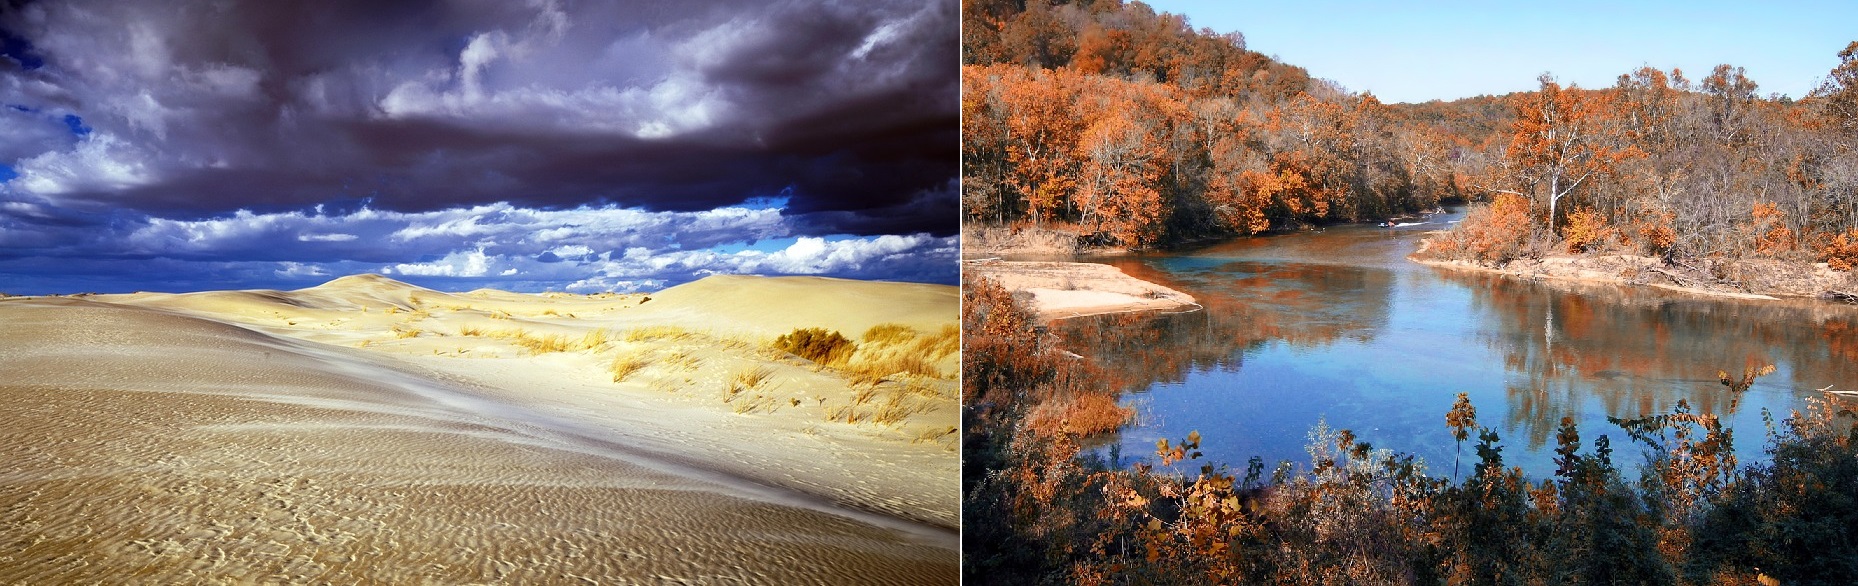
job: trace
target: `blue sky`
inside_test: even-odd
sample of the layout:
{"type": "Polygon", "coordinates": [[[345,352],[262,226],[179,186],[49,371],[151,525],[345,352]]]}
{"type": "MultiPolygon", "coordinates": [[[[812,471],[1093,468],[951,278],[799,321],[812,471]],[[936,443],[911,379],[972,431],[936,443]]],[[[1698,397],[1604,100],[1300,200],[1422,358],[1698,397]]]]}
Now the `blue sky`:
{"type": "Polygon", "coordinates": [[[329,2],[48,0],[0,5],[0,292],[18,294],[306,287],[346,274],[376,273],[439,289],[625,291],[658,289],[714,274],[812,275],[953,284],[958,281],[958,3],[905,0],[670,1],[622,3],[333,0],[329,2]]]}
{"type": "Polygon", "coordinates": [[[1601,2],[1597,1],[1497,2],[1445,1],[1381,2],[1326,0],[1271,2],[1196,0],[1157,0],[1147,3],[1158,11],[1187,15],[1193,27],[1244,33],[1249,48],[1308,69],[1314,76],[1334,80],[1353,91],[1370,91],[1385,102],[1412,102],[1534,90],[1538,74],[1550,72],[1560,81],[1591,88],[1611,86],[1618,76],[1646,64],[1663,69],[1681,68],[1692,81],[1699,80],[1722,62],[1745,68],[1763,95],[1778,93],[1801,98],[1838,62],[1836,53],[1858,38],[1858,2],[1601,2]]]}

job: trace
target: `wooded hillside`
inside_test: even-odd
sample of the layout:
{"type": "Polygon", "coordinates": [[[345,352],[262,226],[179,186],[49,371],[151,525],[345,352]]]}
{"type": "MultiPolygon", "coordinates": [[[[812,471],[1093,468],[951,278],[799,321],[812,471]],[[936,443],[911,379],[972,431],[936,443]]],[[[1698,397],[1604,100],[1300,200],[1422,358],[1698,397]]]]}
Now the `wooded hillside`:
{"type": "Polygon", "coordinates": [[[1358,221],[1435,208],[1441,198],[1463,197],[1468,182],[1448,162],[1478,149],[1437,131],[1438,124],[1411,124],[1371,95],[1357,95],[1246,48],[1242,35],[1192,30],[1182,16],[1156,13],[1143,4],[1114,1],[1057,3],[974,0],[964,2],[963,197],[966,219],[995,223],[1072,224],[1079,233],[1102,244],[1149,246],[1177,239],[1224,234],[1243,234],[1324,221],[1358,221]]]}
{"type": "Polygon", "coordinates": [[[1635,253],[1675,258],[1760,256],[1800,261],[1826,260],[1846,268],[1858,259],[1858,42],[1840,52],[1842,63],[1811,96],[1763,96],[1744,69],[1725,64],[1694,81],[1683,71],[1645,68],[1623,74],[1612,88],[1565,87],[1545,74],[1535,92],[1390,106],[1248,49],[1241,34],[1192,29],[1186,18],[1119,1],[964,0],[963,199],[965,220],[1001,225],[1060,226],[1098,244],[1145,247],[1198,237],[1248,234],[1324,222],[1376,220],[1436,208],[1442,200],[1490,201],[1497,204],[1440,243],[1439,256],[1496,263],[1560,250],[1635,253]]]}

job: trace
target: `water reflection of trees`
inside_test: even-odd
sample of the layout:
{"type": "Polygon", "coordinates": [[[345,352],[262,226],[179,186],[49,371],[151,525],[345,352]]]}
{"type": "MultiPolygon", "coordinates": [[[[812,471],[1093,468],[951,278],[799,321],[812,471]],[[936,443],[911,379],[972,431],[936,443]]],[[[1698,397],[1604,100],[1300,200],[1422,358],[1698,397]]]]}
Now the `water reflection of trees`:
{"type": "Polygon", "coordinates": [[[1746,365],[1778,364],[1793,377],[1790,382],[1762,381],[1796,390],[1836,383],[1858,383],[1858,340],[1854,340],[1855,322],[1846,308],[1791,302],[1749,302],[1677,297],[1660,292],[1610,286],[1546,285],[1486,275],[1449,274],[1447,278],[1488,293],[1473,296],[1473,310],[1486,316],[1493,330],[1484,341],[1503,356],[1507,369],[1526,378],[1508,389],[1508,423],[1525,431],[1532,449],[1544,445],[1563,416],[1580,418],[1579,407],[1590,397],[1596,397],[1609,417],[1634,417],[1671,411],[1679,400],[1687,401],[1696,412],[1729,416],[1739,407],[1736,396],[1716,381],[1717,370],[1739,374],[1746,365]]]}
{"type": "Polygon", "coordinates": [[[1205,266],[1156,268],[1143,259],[1127,258],[1104,261],[1135,277],[1191,293],[1205,307],[1204,311],[1166,314],[1148,313],[1117,314],[1062,320],[1053,327],[1077,352],[1120,374],[1125,390],[1140,390],[1159,383],[1179,382],[1195,370],[1234,370],[1241,365],[1244,351],[1274,340],[1305,347],[1331,343],[1344,338],[1368,341],[1385,325],[1395,276],[1388,270],[1345,266],[1242,261],[1208,262],[1205,266]]]}

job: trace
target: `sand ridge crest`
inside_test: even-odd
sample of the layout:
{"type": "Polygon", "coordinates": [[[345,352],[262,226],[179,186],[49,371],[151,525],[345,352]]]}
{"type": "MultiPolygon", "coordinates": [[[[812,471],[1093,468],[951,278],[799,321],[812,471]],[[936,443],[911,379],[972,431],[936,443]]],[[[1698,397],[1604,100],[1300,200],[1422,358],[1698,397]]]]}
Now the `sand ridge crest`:
{"type": "Polygon", "coordinates": [[[766,277],[747,275],[715,275],[654,293],[651,303],[665,310],[704,312],[744,331],[773,335],[801,327],[824,327],[854,334],[881,323],[899,323],[927,330],[952,321],[957,317],[947,312],[949,307],[959,308],[959,288],[942,285],[869,281],[803,276],[766,277]]]}

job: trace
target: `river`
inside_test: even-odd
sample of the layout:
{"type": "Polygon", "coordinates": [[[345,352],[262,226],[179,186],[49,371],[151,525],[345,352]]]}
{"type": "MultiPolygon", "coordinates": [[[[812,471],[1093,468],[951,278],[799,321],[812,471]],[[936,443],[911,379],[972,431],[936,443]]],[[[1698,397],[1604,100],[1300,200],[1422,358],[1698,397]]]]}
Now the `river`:
{"type": "MultiPolygon", "coordinates": [[[[1698,297],[1641,287],[1552,283],[1435,268],[1407,261],[1425,232],[1444,228],[1460,216],[1449,213],[1399,228],[1340,226],[1300,233],[1238,239],[1194,250],[1078,259],[1115,265],[1133,276],[1192,294],[1206,307],[1196,312],[1122,314],[1062,320],[1053,326],[1069,349],[1098,360],[1115,374],[1138,418],[1092,451],[1124,465],[1152,460],[1156,440],[1201,432],[1205,460],[1241,468],[1255,455],[1268,465],[1287,460],[1307,467],[1308,433],[1320,423],[1352,430],[1363,442],[1424,458],[1434,476],[1451,475],[1458,448],[1443,420],[1458,393],[1467,393],[1477,409],[1477,423],[1500,433],[1505,462],[1539,478],[1553,473],[1554,432],[1563,416],[1575,419],[1587,452],[1598,435],[1609,435],[1621,467],[1633,476],[1641,451],[1608,419],[1668,413],[1682,400],[1696,412],[1719,415],[1733,431],[1736,453],[1744,463],[1763,459],[1766,411],[1779,422],[1825,387],[1858,388],[1858,309],[1804,301],[1753,301],[1698,297]],[[1739,397],[1717,380],[1718,369],[1740,375],[1746,365],[1777,366],[1739,397]]],[[[1473,446],[1465,444],[1461,458],[1466,471],[1475,460],[1473,446]]]]}

